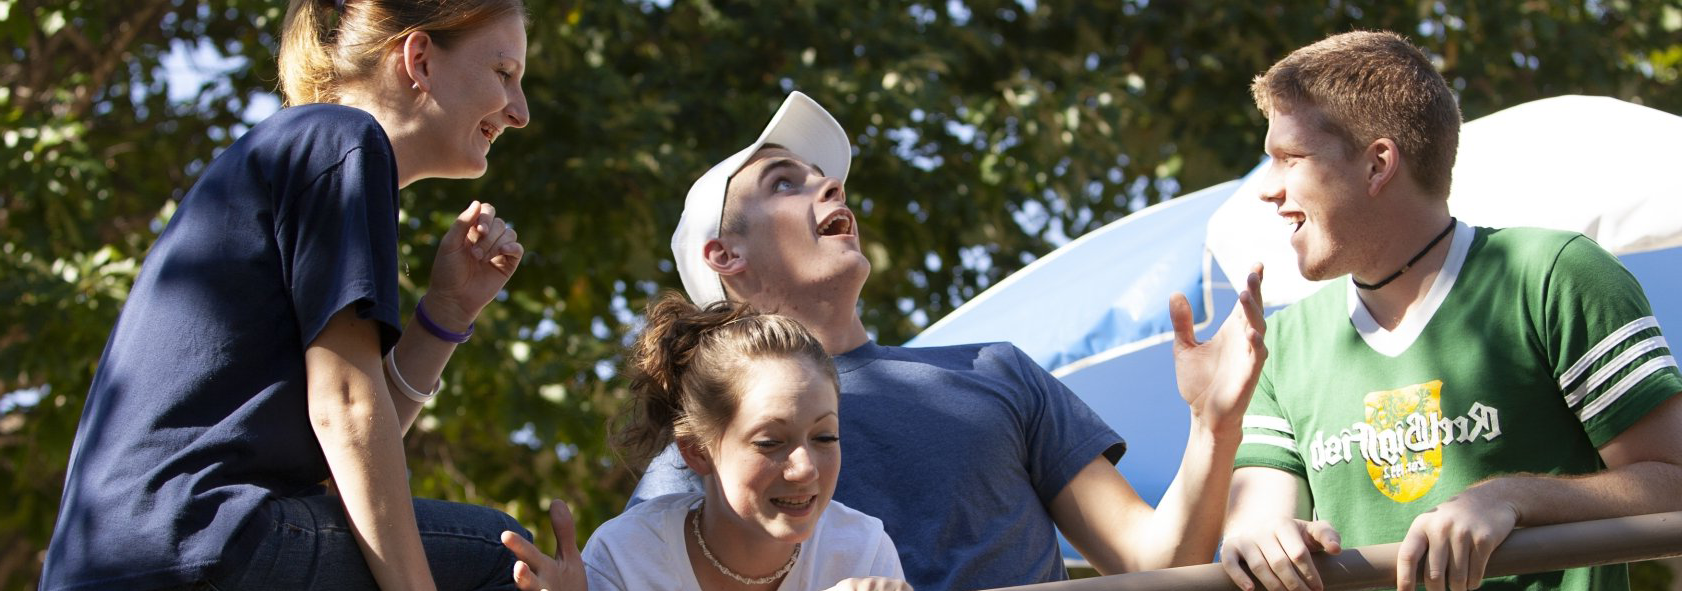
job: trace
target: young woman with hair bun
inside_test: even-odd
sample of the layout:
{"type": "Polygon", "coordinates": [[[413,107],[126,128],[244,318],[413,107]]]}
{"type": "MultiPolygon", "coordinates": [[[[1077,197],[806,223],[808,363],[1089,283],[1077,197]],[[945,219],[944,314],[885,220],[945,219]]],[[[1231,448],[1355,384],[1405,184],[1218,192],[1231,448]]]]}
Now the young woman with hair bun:
{"type": "MultiPolygon", "coordinates": [[[[699,591],[757,589],[797,591],[842,590],[907,590],[896,549],[878,520],[831,500],[841,464],[838,381],[835,367],[817,339],[790,317],[757,313],[742,303],[720,302],[700,310],[676,293],[668,293],[648,306],[647,325],[627,355],[632,398],[622,419],[616,442],[642,463],[674,441],[704,483],[704,493],[679,493],[646,501],[602,525],[588,542],[583,557],[590,588],[595,591],[668,590],[699,591]]],[[[558,566],[521,539],[510,542],[520,560],[515,579],[525,591],[558,586],[547,576],[558,566]]]]}
{"type": "Polygon", "coordinates": [[[187,194],[148,254],[102,355],[76,435],[57,524],[46,557],[41,588],[48,591],[77,589],[511,589],[514,558],[500,543],[503,530],[525,531],[509,516],[487,508],[411,498],[401,440],[422,406],[440,391],[443,366],[518,265],[524,250],[491,204],[475,201],[460,212],[438,246],[428,289],[402,331],[398,284],[397,190],[423,178],[473,178],[485,173],[490,144],[507,129],[524,127],[530,117],[520,83],[526,59],[525,10],[520,0],[291,0],[281,37],[280,76],[288,107],[255,126],[214,160],[187,194]]]}

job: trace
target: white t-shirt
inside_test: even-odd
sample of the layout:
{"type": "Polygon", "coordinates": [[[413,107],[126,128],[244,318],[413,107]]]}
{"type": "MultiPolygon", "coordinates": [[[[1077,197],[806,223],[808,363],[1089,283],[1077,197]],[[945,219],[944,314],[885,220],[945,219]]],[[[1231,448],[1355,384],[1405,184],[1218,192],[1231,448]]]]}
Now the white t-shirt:
{"type": "MultiPolygon", "coordinates": [[[[689,531],[687,516],[705,497],[697,493],[676,493],[640,503],[596,529],[582,554],[591,591],[697,591],[701,590],[690,564],[685,537],[689,531]]],[[[847,578],[875,576],[904,579],[898,553],[879,520],[831,500],[810,539],[803,543],[796,563],[778,587],[778,591],[822,591],[847,578]]]]}

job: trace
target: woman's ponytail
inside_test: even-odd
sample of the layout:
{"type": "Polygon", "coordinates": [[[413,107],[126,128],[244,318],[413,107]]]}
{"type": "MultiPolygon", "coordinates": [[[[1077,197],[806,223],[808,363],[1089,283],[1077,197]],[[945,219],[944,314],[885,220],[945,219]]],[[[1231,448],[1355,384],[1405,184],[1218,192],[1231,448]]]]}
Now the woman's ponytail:
{"type": "Polygon", "coordinates": [[[332,102],[336,98],[332,92],[336,73],[331,50],[334,34],[335,9],[319,0],[290,0],[283,26],[279,54],[279,76],[285,103],[289,106],[321,102],[332,102]]]}
{"type": "Polygon", "coordinates": [[[711,441],[735,412],[735,397],[729,389],[725,365],[732,365],[738,356],[720,343],[716,333],[719,328],[755,314],[750,305],[721,301],[701,310],[675,292],[668,292],[648,306],[646,313],[646,326],[631,348],[627,359],[631,399],[615,440],[639,466],[657,454],[675,439],[691,437],[711,441]]]}
{"type": "MultiPolygon", "coordinates": [[[[681,355],[671,345],[683,335],[675,334],[680,315],[695,312],[694,306],[680,299],[673,299],[668,295],[649,306],[646,315],[646,325],[629,352],[627,361],[630,380],[631,399],[627,415],[615,439],[634,461],[640,463],[650,458],[673,439],[673,425],[683,411],[675,359],[681,355]]],[[[690,337],[688,345],[692,348],[694,339],[690,337]]]]}

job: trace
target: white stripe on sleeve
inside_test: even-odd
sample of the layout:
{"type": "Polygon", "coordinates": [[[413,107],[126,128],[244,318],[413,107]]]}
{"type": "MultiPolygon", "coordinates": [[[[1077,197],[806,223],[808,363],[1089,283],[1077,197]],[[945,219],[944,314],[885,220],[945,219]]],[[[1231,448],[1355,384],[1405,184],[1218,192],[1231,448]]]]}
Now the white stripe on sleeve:
{"type": "Polygon", "coordinates": [[[1594,401],[1586,406],[1579,414],[1581,421],[1585,423],[1607,408],[1619,398],[1652,374],[1666,367],[1674,368],[1678,367],[1677,362],[1673,356],[1666,355],[1651,359],[1626,376],[1594,401]]]}
{"type": "Polygon", "coordinates": [[[1246,428],[1265,429],[1295,436],[1287,420],[1277,417],[1261,415],[1247,415],[1243,417],[1242,428],[1246,428]]]}
{"type": "Polygon", "coordinates": [[[1569,391],[1569,386],[1595,363],[1605,353],[1637,332],[1651,328],[1657,328],[1658,324],[1655,316],[1648,316],[1633,321],[1613,332],[1604,338],[1576,361],[1560,378],[1560,387],[1562,391],[1569,391]]]}
{"type": "Polygon", "coordinates": [[[1282,448],[1291,451],[1294,455],[1297,451],[1293,440],[1282,437],[1266,435],[1249,434],[1245,434],[1241,441],[1241,445],[1246,444],[1253,444],[1268,445],[1282,448]]]}
{"type": "Polygon", "coordinates": [[[1566,397],[1567,406],[1574,407],[1585,399],[1591,391],[1599,387],[1617,373],[1632,364],[1641,356],[1661,348],[1667,348],[1667,344],[1663,336],[1654,336],[1638,343],[1625,351],[1593,373],[1584,383],[1566,397]]]}

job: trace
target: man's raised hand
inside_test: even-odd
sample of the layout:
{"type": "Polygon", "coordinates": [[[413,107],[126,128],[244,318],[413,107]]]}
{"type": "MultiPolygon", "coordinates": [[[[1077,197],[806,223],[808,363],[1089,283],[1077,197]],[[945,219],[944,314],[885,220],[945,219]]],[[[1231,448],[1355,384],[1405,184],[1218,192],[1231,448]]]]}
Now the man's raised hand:
{"type": "Polygon", "coordinates": [[[1212,338],[1204,343],[1197,342],[1190,305],[1183,294],[1175,294],[1170,300],[1170,314],[1175,332],[1174,354],[1176,377],[1180,392],[1190,407],[1194,418],[1216,433],[1236,432],[1268,354],[1262,339],[1266,329],[1260,289],[1263,267],[1257,263],[1247,277],[1246,288],[1239,293],[1237,305],[1212,338]]]}

